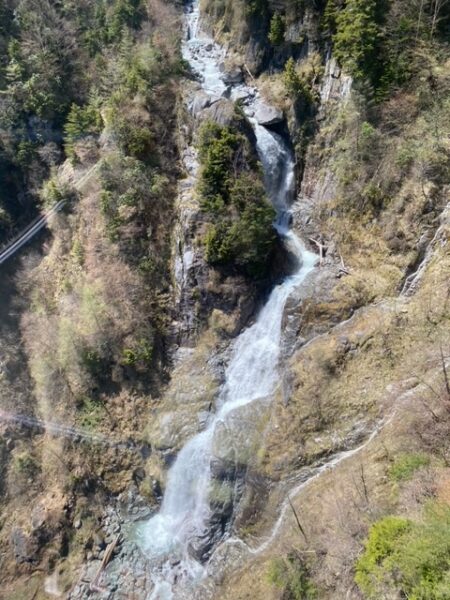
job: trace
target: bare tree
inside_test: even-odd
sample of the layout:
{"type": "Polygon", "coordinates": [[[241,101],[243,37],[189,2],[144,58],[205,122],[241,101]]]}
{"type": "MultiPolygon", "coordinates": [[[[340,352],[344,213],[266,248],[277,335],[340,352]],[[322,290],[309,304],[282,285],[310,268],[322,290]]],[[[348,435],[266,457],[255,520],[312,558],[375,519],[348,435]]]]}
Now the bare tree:
{"type": "Polygon", "coordinates": [[[420,0],[419,16],[418,17],[416,33],[416,43],[418,39],[420,34],[420,30],[422,22],[424,7],[424,0],[420,0]]]}
{"type": "Polygon", "coordinates": [[[448,4],[449,0],[432,0],[432,13],[431,34],[431,38],[435,37],[434,36],[439,19],[440,14],[443,8],[448,4]]]}

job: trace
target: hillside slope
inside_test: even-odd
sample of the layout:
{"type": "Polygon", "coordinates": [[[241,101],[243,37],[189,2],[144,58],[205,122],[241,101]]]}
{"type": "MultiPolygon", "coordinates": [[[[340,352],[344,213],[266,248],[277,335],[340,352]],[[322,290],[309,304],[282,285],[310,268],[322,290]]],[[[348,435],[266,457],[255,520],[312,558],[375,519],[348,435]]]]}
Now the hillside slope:
{"type": "Polygon", "coordinates": [[[297,268],[295,253],[272,223],[276,213],[255,132],[255,118],[295,157],[296,192],[286,219],[319,262],[283,304],[276,391],[268,397],[238,408],[214,439],[208,493],[209,531],[189,545],[189,554],[206,569],[194,585],[172,556],[167,581],[181,598],[306,599],[448,598],[450,586],[450,247],[450,51],[450,4],[444,1],[321,0],[200,0],[201,24],[217,41],[223,91],[208,94],[183,52],[183,5],[155,0],[97,0],[93,2],[5,0],[0,7],[0,110],[0,236],[6,242],[40,212],[65,199],[64,209],[50,220],[49,230],[2,267],[0,318],[0,598],[146,598],[159,581],[151,557],[142,551],[135,524],[159,511],[176,455],[219,414],[229,365],[240,334],[254,324],[271,293],[297,268]],[[252,114],[254,97],[264,103],[265,114],[252,114]],[[102,560],[109,549],[115,550],[103,573],[102,560]]]}

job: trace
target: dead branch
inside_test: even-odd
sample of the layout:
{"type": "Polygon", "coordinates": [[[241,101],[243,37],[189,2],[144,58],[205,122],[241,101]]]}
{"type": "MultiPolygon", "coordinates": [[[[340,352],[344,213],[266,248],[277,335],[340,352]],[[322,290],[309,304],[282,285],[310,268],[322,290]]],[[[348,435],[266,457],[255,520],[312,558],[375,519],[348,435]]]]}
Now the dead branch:
{"type": "Polygon", "coordinates": [[[310,238],[308,239],[317,246],[319,250],[319,266],[323,266],[323,261],[328,247],[317,240],[310,238]]]}
{"type": "Polygon", "coordinates": [[[447,398],[450,399],[450,383],[448,371],[446,362],[443,351],[442,344],[440,344],[440,354],[443,373],[447,398]]]}
{"type": "Polygon", "coordinates": [[[255,81],[255,79],[247,65],[247,64],[244,63],[244,66],[252,81],[255,81]]]}
{"type": "Polygon", "coordinates": [[[441,401],[441,394],[430,384],[423,378],[421,376],[412,374],[412,375],[417,381],[428,389],[435,397],[438,401],[441,401]]]}
{"type": "Polygon", "coordinates": [[[363,487],[364,495],[364,497],[367,503],[369,503],[368,492],[365,475],[364,468],[363,464],[361,462],[360,467],[360,475],[363,487]]]}
{"type": "Polygon", "coordinates": [[[99,586],[98,587],[98,582],[103,571],[108,564],[112,556],[120,538],[120,534],[118,534],[114,540],[107,547],[99,568],[94,578],[90,584],[90,591],[101,593],[107,591],[99,586]]]}
{"type": "Polygon", "coordinates": [[[340,265],[339,271],[345,274],[350,275],[350,271],[349,270],[345,265],[343,258],[341,254],[339,254],[341,263],[341,267],[340,265]]]}
{"type": "Polygon", "coordinates": [[[439,416],[433,410],[429,405],[430,404],[426,403],[421,397],[421,402],[425,409],[431,414],[432,418],[435,423],[438,423],[440,420],[439,416]]]}
{"type": "Polygon", "coordinates": [[[290,498],[288,494],[288,501],[291,508],[293,512],[297,525],[299,530],[303,536],[306,542],[308,542],[308,540],[305,532],[300,522],[299,518],[290,498]]]}

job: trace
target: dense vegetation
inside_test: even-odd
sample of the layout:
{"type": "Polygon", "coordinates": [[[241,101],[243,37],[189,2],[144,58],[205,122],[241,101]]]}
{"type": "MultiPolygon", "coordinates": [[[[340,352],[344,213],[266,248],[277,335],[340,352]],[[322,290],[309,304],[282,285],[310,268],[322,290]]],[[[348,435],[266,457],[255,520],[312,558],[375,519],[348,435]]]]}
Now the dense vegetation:
{"type": "Polygon", "coordinates": [[[325,12],[325,23],[332,36],[334,57],[354,76],[358,83],[370,82],[378,98],[383,97],[409,81],[420,65],[421,53],[426,47],[428,52],[436,52],[435,41],[448,39],[450,20],[450,6],[441,0],[414,2],[378,0],[328,0],[325,12]]]}
{"type": "MultiPolygon", "coordinates": [[[[148,26],[148,12],[152,7],[141,0],[107,0],[53,3],[46,0],[1,0],[0,47],[3,53],[0,68],[0,158],[6,182],[0,191],[0,234],[6,234],[22,218],[27,220],[34,209],[40,185],[53,168],[67,155],[75,159],[77,142],[89,139],[95,140],[103,127],[101,109],[105,102],[112,102],[117,111],[124,107],[120,105],[131,94],[142,93],[150,107],[159,82],[176,69],[176,42],[171,46],[169,38],[155,45],[149,40],[137,50],[135,42],[148,26]]],[[[133,155],[150,151],[148,133],[130,122],[130,116],[116,126],[123,143],[133,155]]]]}
{"type": "Polygon", "coordinates": [[[205,238],[207,260],[214,265],[222,265],[236,268],[253,277],[258,278],[265,275],[269,266],[268,259],[274,247],[275,233],[272,224],[276,213],[267,200],[260,170],[252,151],[248,140],[243,134],[230,127],[223,127],[207,121],[200,132],[199,155],[202,167],[199,187],[202,209],[209,215],[210,223],[205,238]]]}
{"type": "Polygon", "coordinates": [[[450,508],[446,505],[441,506],[432,504],[427,507],[423,521],[415,522],[404,518],[391,516],[383,518],[371,527],[364,553],[358,561],[356,568],[356,581],[367,598],[375,600],[400,593],[404,597],[414,600],[444,600],[449,597],[450,583],[450,508]]]}
{"type": "MultiPolygon", "coordinates": [[[[3,119],[0,140],[3,162],[19,183],[25,186],[32,206],[41,200],[49,206],[62,198],[73,199],[75,194],[56,177],[56,167],[67,156],[75,168],[84,168],[97,162],[102,190],[100,202],[105,221],[106,234],[141,280],[142,290],[148,286],[147,305],[153,307],[151,321],[122,338],[105,340],[99,325],[97,341],[91,330],[89,343],[73,331],[74,345],[80,352],[71,358],[85,370],[89,381],[103,369],[102,378],[117,362],[125,367],[148,368],[153,357],[154,331],[162,327],[158,297],[167,289],[168,227],[173,181],[176,174],[174,141],[170,129],[173,123],[176,89],[174,82],[183,69],[178,50],[176,20],[172,36],[162,37],[155,26],[161,18],[173,18],[169,8],[165,9],[156,2],[145,3],[140,0],[99,0],[95,2],[63,2],[55,5],[44,0],[36,2],[22,1],[7,3],[9,19],[4,21],[3,42],[8,51],[1,78],[4,89],[1,98],[3,119]],[[104,128],[115,150],[112,154],[101,151],[100,135],[104,128]],[[97,366],[94,370],[82,357],[84,347],[88,353],[95,353],[97,366]],[[40,189],[46,176],[51,174],[52,178],[40,189]]],[[[13,202],[19,190],[11,185],[2,208],[4,232],[28,215],[13,202]]],[[[84,241],[78,238],[73,257],[81,266],[89,262],[84,241]]],[[[69,271],[67,285],[82,297],[84,285],[69,271]]],[[[104,299],[97,281],[95,288],[96,303],[103,305],[104,299]]],[[[48,307],[50,292],[45,285],[47,295],[42,295],[42,305],[48,307]]]]}

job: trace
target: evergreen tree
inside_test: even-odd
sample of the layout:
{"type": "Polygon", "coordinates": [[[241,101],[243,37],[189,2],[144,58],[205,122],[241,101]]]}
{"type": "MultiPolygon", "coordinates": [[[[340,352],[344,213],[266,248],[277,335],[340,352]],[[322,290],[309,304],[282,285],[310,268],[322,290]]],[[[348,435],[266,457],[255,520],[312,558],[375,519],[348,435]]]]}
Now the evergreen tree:
{"type": "Polygon", "coordinates": [[[381,36],[381,21],[383,17],[383,12],[380,0],[348,0],[343,10],[337,11],[333,14],[336,26],[336,32],[333,38],[334,44],[334,54],[339,63],[356,79],[369,79],[375,86],[380,76],[380,70],[379,56],[381,36]]]}
{"type": "Polygon", "coordinates": [[[273,46],[277,46],[281,45],[284,41],[285,31],[285,26],[283,18],[277,13],[272,16],[270,26],[270,30],[268,36],[269,41],[273,46]]]}

